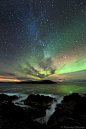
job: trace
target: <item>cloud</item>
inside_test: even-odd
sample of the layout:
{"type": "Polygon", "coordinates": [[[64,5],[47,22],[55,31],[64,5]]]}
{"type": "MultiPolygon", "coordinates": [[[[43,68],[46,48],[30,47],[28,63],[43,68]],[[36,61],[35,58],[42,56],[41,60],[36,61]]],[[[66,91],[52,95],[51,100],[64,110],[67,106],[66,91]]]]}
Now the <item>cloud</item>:
{"type": "Polygon", "coordinates": [[[31,78],[25,77],[20,77],[12,73],[2,73],[4,74],[0,74],[0,80],[2,81],[3,79],[3,81],[7,80],[8,81],[13,81],[15,80],[20,81],[18,80],[23,81],[27,80],[25,81],[30,80],[31,80],[31,78]]]}
{"type": "Polygon", "coordinates": [[[15,74],[11,73],[6,73],[7,75],[12,76],[17,76],[15,74]]]}
{"type": "Polygon", "coordinates": [[[51,72],[51,74],[55,74],[56,69],[53,69],[51,72]]]}
{"type": "MultiPolygon", "coordinates": [[[[55,74],[55,70],[57,69],[53,68],[52,69],[52,64],[53,62],[51,58],[52,57],[48,58],[45,60],[38,63],[38,67],[41,67],[38,69],[41,69],[40,68],[44,70],[42,71],[46,73],[44,74],[45,73],[40,73],[40,70],[39,70],[38,70],[32,66],[29,62],[25,62],[25,64],[23,68],[21,65],[19,66],[20,72],[21,72],[25,75],[30,75],[35,77],[32,78],[36,77],[40,78],[40,79],[48,77],[51,75],[55,74]],[[48,75],[47,73],[48,70],[48,75]]],[[[18,77],[18,79],[19,79],[19,78],[18,77]]],[[[21,79],[21,78],[20,77],[20,79],[21,79]]]]}
{"type": "Polygon", "coordinates": [[[39,73],[39,71],[34,68],[34,67],[29,64],[31,63],[26,62],[26,64],[28,68],[29,69],[33,72],[35,73],[39,73]]]}
{"type": "Polygon", "coordinates": [[[46,60],[39,63],[38,64],[40,67],[44,69],[44,70],[49,69],[49,66],[50,68],[53,62],[51,58],[51,57],[47,58],[46,60]]]}
{"type": "Polygon", "coordinates": [[[24,69],[25,73],[26,74],[30,74],[31,75],[32,74],[32,70],[31,70],[27,68],[24,69]]]}
{"type": "Polygon", "coordinates": [[[28,81],[32,79],[33,78],[23,77],[17,77],[15,78],[22,81],[26,80],[24,81],[28,81]]]}
{"type": "Polygon", "coordinates": [[[16,75],[12,73],[2,73],[4,74],[0,74],[0,81],[12,81],[16,80],[16,75]]]}
{"type": "Polygon", "coordinates": [[[37,77],[41,78],[41,79],[45,77],[45,74],[39,74],[34,76],[37,77]]]}
{"type": "Polygon", "coordinates": [[[0,76],[8,76],[6,77],[11,76],[17,76],[15,74],[11,73],[2,73],[4,74],[0,74],[0,76]]]}

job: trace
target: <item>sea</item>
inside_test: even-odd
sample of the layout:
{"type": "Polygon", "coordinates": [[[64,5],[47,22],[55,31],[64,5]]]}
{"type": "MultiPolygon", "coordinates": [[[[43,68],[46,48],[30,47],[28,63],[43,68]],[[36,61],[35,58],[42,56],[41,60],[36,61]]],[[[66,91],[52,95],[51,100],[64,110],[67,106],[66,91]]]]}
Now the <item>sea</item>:
{"type": "Polygon", "coordinates": [[[0,94],[4,93],[5,94],[9,95],[10,96],[17,95],[18,97],[18,99],[14,100],[13,103],[17,106],[29,108],[31,106],[25,105],[24,106],[24,101],[22,100],[24,100],[31,94],[35,94],[35,95],[39,94],[40,95],[49,96],[55,98],[56,98],[57,101],[53,101],[51,104],[50,110],[49,108],[48,110],[47,108],[45,117],[35,119],[35,121],[37,121],[41,123],[46,123],[47,125],[47,122],[52,114],[55,112],[55,108],[57,104],[61,103],[62,100],[65,95],[69,95],[73,93],[77,93],[81,95],[82,97],[85,93],[86,95],[86,83],[65,83],[49,84],[26,84],[10,83],[0,83],[0,94]]]}
{"type": "Polygon", "coordinates": [[[73,93],[80,93],[78,94],[82,95],[86,93],[86,83],[65,83],[49,84],[24,84],[8,83],[0,83],[0,93],[13,94],[28,94],[26,95],[33,94],[40,94],[49,95],[53,95],[57,96],[55,95],[63,96],[73,93]]]}

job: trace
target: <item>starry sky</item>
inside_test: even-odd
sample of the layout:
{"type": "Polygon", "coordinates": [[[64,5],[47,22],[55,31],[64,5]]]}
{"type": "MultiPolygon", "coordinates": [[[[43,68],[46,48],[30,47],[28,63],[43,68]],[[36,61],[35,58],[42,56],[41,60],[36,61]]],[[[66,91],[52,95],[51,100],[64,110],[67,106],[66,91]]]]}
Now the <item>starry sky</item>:
{"type": "Polygon", "coordinates": [[[61,81],[59,82],[65,81],[69,82],[70,81],[82,81],[86,80],[86,0],[0,0],[0,81],[15,81],[44,80],[61,81]]]}

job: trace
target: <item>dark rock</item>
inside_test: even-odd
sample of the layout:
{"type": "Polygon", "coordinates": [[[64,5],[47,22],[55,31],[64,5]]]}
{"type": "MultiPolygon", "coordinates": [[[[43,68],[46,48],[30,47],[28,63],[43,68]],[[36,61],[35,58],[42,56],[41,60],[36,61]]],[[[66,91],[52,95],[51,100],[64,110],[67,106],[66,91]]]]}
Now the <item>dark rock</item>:
{"type": "Polygon", "coordinates": [[[29,114],[33,116],[35,118],[40,117],[44,117],[46,113],[46,109],[49,109],[50,107],[51,102],[54,100],[54,99],[48,96],[38,95],[36,95],[32,94],[28,96],[26,100],[24,100],[24,103],[27,105],[31,106],[31,108],[29,108],[30,112],[29,114]]]}
{"type": "Polygon", "coordinates": [[[68,96],[65,96],[63,100],[61,101],[64,103],[66,103],[70,101],[74,101],[76,104],[77,105],[75,111],[75,115],[77,113],[76,117],[77,116],[79,115],[77,114],[83,114],[81,113],[86,112],[86,97],[83,97],[78,94],[78,93],[74,93],[68,96]]]}
{"type": "MultiPolygon", "coordinates": [[[[0,109],[0,128],[3,129],[37,129],[35,128],[39,129],[43,129],[46,128],[46,124],[41,124],[38,122],[34,121],[35,118],[45,116],[45,111],[43,108],[43,110],[39,108],[39,109],[34,106],[31,108],[22,108],[13,104],[12,102],[12,98],[13,99],[17,97],[11,98],[10,97],[12,96],[8,96],[4,94],[2,94],[0,100],[1,100],[0,109]]],[[[37,95],[37,99],[39,96],[40,95],[37,95]]],[[[41,104],[40,105],[41,107],[41,104]]]]}
{"type": "Polygon", "coordinates": [[[78,121],[82,124],[80,125],[85,125],[86,127],[86,113],[82,114],[78,119],[78,121]]]}
{"type": "MultiPolygon", "coordinates": [[[[71,127],[76,126],[74,125],[79,126],[79,122],[78,124],[74,119],[70,118],[63,117],[61,118],[60,118],[59,122],[56,122],[52,124],[49,126],[48,125],[48,129],[59,129],[64,128],[64,126],[66,126],[69,127],[67,126],[71,127]]],[[[65,127],[65,128],[66,128],[67,127],[65,127]]]]}
{"type": "Polygon", "coordinates": [[[37,103],[40,104],[48,105],[50,103],[54,100],[56,100],[48,96],[40,95],[36,95],[32,94],[28,96],[27,99],[24,100],[24,103],[28,105],[32,104],[33,105],[37,105],[37,103]]]}
{"type": "Polygon", "coordinates": [[[82,98],[78,93],[74,93],[68,96],[64,96],[64,97],[62,101],[64,103],[66,103],[72,100],[76,102],[76,103],[80,103],[82,99],[82,98]]]}
{"type": "Polygon", "coordinates": [[[3,102],[7,101],[11,101],[18,98],[19,97],[15,95],[13,96],[9,96],[5,94],[0,94],[0,104],[3,102]]]}
{"type": "Polygon", "coordinates": [[[55,99],[48,96],[38,95],[30,94],[32,95],[29,95],[27,99],[24,100],[24,102],[25,104],[35,108],[37,108],[41,110],[45,110],[49,108],[50,108],[51,103],[54,99],[55,101],[55,99]]]}
{"type": "Polygon", "coordinates": [[[34,107],[35,108],[30,108],[26,110],[26,114],[27,112],[31,117],[35,119],[36,118],[40,117],[44,117],[46,114],[45,110],[41,110],[39,107],[39,109],[34,107]]]}
{"type": "Polygon", "coordinates": [[[12,101],[12,100],[16,98],[16,96],[12,98],[11,98],[6,95],[2,94],[0,100],[0,128],[3,129],[39,129],[45,129],[43,128],[50,129],[59,129],[63,126],[86,126],[86,97],[81,97],[79,94],[75,93],[68,96],[65,96],[61,104],[57,104],[56,109],[52,116],[50,118],[47,124],[41,124],[38,122],[34,121],[35,118],[41,117],[45,116],[45,112],[47,108],[48,108],[50,104],[50,103],[55,99],[47,96],[33,95],[27,96],[29,97],[25,100],[25,104],[31,105],[31,107],[29,108],[22,108],[13,104],[12,101]]]}
{"type": "Polygon", "coordinates": [[[56,126],[61,125],[62,125],[62,124],[66,119],[71,118],[73,117],[73,113],[76,106],[76,103],[73,101],[71,101],[65,104],[63,103],[61,104],[57,104],[56,110],[52,116],[50,118],[48,122],[48,125],[53,126],[51,125],[56,125],[54,126],[58,125],[56,126]]]}
{"type": "Polygon", "coordinates": [[[9,117],[7,118],[12,117],[18,119],[23,117],[24,116],[24,112],[23,111],[19,106],[15,106],[13,103],[8,101],[9,102],[2,103],[0,107],[0,112],[1,116],[5,117],[9,117]]]}
{"type": "Polygon", "coordinates": [[[68,96],[65,96],[62,101],[61,104],[57,104],[56,110],[52,116],[50,118],[48,122],[48,128],[52,129],[55,128],[61,128],[62,124],[64,127],[64,125],[75,126],[86,125],[86,98],[81,96],[77,93],[74,93],[68,96]]]}
{"type": "Polygon", "coordinates": [[[40,111],[38,115],[37,113],[38,113],[35,109],[33,112],[32,108],[30,111],[29,109],[25,110],[21,109],[20,107],[16,106],[12,103],[10,102],[5,102],[7,103],[3,103],[0,107],[0,128],[3,129],[35,129],[35,128],[39,129],[43,129],[44,126],[44,129],[46,125],[44,123],[43,125],[37,122],[36,123],[33,119],[35,118],[32,116],[37,116],[39,115],[40,117],[40,111]]]}

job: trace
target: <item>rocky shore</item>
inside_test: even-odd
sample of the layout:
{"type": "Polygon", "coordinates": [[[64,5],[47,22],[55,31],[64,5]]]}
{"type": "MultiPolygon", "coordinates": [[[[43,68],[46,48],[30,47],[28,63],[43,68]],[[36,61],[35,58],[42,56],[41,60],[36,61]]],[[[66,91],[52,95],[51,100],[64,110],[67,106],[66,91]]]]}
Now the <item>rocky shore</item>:
{"type": "Polygon", "coordinates": [[[32,94],[27,97],[28,98],[24,100],[24,104],[30,106],[29,108],[17,106],[12,103],[13,100],[19,98],[16,96],[9,96],[5,94],[0,94],[0,129],[36,129],[54,129],[66,128],[66,126],[73,127],[77,126],[79,128],[83,127],[85,129],[86,123],[86,98],[84,95],[83,97],[81,96],[77,93],[74,93],[68,96],[64,96],[64,97],[61,103],[56,105],[55,112],[51,116],[48,122],[43,124],[36,121],[35,120],[36,118],[43,117],[46,115],[46,109],[49,109],[53,101],[56,101],[56,99],[48,96],[40,95],[36,95],[32,94]]]}
{"type": "Polygon", "coordinates": [[[75,128],[73,129],[77,128],[81,129],[81,128],[85,129],[86,127],[86,98],[85,96],[81,97],[78,93],[74,93],[68,96],[64,96],[63,100],[62,101],[60,105],[59,103],[56,107],[56,109],[52,116],[50,118],[47,125],[48,125],[48,128],[51,129],[62,128],[60,127],[65,128],[63,127],[75,128]]]}

